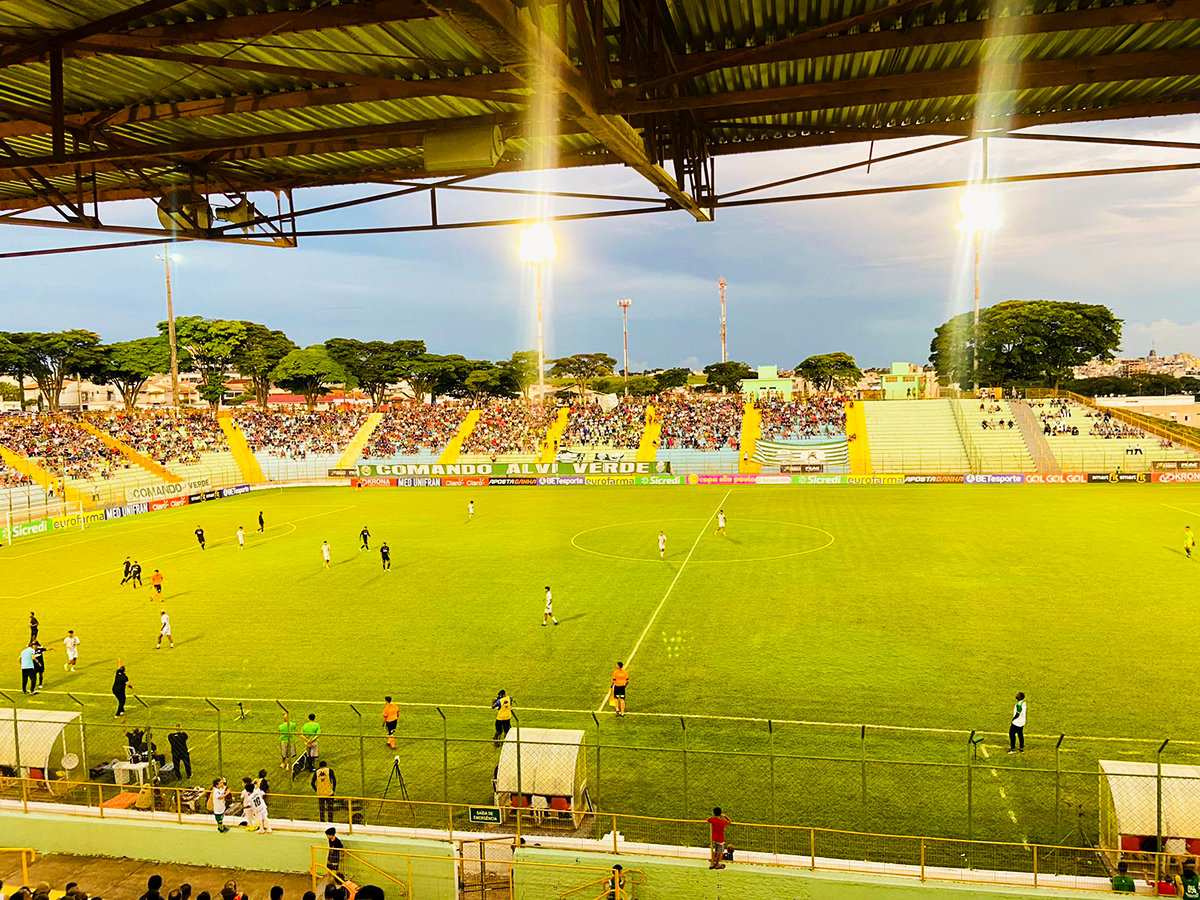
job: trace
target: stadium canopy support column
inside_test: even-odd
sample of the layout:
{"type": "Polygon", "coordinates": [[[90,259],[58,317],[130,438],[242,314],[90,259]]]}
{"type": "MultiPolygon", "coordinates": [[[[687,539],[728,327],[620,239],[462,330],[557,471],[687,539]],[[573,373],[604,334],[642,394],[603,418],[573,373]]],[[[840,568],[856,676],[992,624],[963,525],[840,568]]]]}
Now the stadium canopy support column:
{"type": "Polygon", "coordinates": [[[773,721],[768,718],[769,756],[770,791],[770,823],[772,827],[773,853],[778,857],[778,834],[776,808],[776,778],[773,721]]]}
{"type": "Polygon", "coordinates": [[[599,719],[596,713],[592,713],[592,717],[596,725],[596,780],[595,787],[594,804],[597,810],[599,809],[601,793],[601,728],[599,719]]]}
{"type": "MultiPolygon", "coordinates": [[[[288,735],[286,744],[283,745],[287,748],[287,755],[286,757],[288,766],[290,767],[293,761],[291,755],[292,743],[290,734],[288,735]]],[[[293,721],[291,717],[290,712],[277,698],[275,702],[283,711],[286,718],[289,723],[293,721]]],[[[218,722],[219,720],[219,710],[218,712],[218,722]]]]}
{"type": "MultiPolygon", "coordinates": [[[[153,723],[152,710],[149,705],[137,694],[132,694],[133,698],[146,710],[147,716],[147,722],[145,732],[145,743],[148,750],[152,746],[153,732],[153,723]]],[[[153,752],[148,752],[148,758],[147,780],[152,785],[157,775],[157,768],[153,752]]]]}
{"type": "Polygon", "coordinates": [[[83,761],[87,759],[86,744],[86,722],[85,718],[86,708],[85,704],[71,693],[67,691],[67,696],[80,707],[79,718],[80,716],[80,726],[81,746],[80,757],[83,761]]]}
{"type": "Polygon", "coordinates": [[[348,705],[358,717],[359,754],[360,758],[360,795],[366,797],[365,782],[365,740],[363,718],[362,714],[352,703],[348,705]]]}
{"type": "Polygon", "coordinates": [[[1162,754],[1171,739],[1165,739],[1158,749],[1156,756],[1156,855],[1155,863],[1156,869],[1156,881],[1160,881],[1162,859],[1161,855],[1164,851],[1163,830],[1162,781],[1162,754]]]}
{"type": "MultiPolygon", "coordinates": [[[[449,804],[448,795],[448,731],[447,718],[444,713],[439,707],[434,707],[443,721],[443,803],[449,804]]],[[[452,841],[453,835],[453,820],[451,811],[450,816],[450,836],[452,841]]]]}
{"type": "MultiPolygon", "coordinates": [[[[1061,747],[1066,735],[1061,733],[1055,747],[1055,795],[1054,818],[1054,833],[1055,841],[1061,845],[1063,843],[1060,825],[1061,781],[1061,747]]],[[[1058,874],[1060,859],[1060,854],[1056,854],[1054,873],[1058,874]]]]}
{"type": "Polygon", "coordinates": [[[517,778],[518,810],[517,817],[519,826],[520,818],[520,814],[524,801],[522,782],[521,743],[519,718],[514,712],[511,717],[515,725],[516,741],[516,772],[517,778]]]}
{"type": "Polygon", "coordinates": [[[219,708],[208,698],[204,698],[205,702],[215,710],[217,723],[216,729],[217,735],[218,771],[223,771],[223,744],[221,722],[221,713],[219,708]]]}
{"type": "Polygon", "coordinates": [[[866,725],[862,723],[860,734],[861,781],[861,796],[864,815],[864,820],[867,806],[867,770],[866,747],[866,725]]]}
{"type": "MultiPolygon", "coordinates": [[[[972,795],[972,784],[973,780],[972,765],[972,757],[975,746],[974,737],[976,732],[973,730],[969,736],[967,746],[966,775],[967,781],[966,785],[967,815],[967,838],[968,842],[973,840],[972,815],[972,804],[973,800],[972,795]]],[[[970,860],[968,859],[968,868],[970,868],[970,860]]]]}

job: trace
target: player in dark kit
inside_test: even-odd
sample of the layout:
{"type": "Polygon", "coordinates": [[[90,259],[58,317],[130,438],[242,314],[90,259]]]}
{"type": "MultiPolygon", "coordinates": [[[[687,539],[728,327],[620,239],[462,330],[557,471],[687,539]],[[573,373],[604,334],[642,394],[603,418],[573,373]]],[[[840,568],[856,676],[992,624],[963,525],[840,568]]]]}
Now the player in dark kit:
{"type": "Polygon", "coordinates": [[[202,550],[206,549],[205,548],[205,537],[203,529],[198,527],[195,531],[195,535],[202,550]]]}
{"type": "Polygon", "coordinates": [[[132,582],[135,588],[142,586],[142,569],[140,564],[135,560],[129,574],[129,578],[132,582]]]}
{"type": "Polygon", "coordinates": [[[385,571],[390,570],[391,564],[390,553],[390,549],[385,541],[380,548],[382,562],[382,566],[385,571]]]}
{"type": "Polygon", "coordinates": [[[359,535],[361,542],[360,550],[365,550],[369,551],[369,543],[370,533],[368,528],[364,526],[359,535]]]}
{"type": "Polygon", "coordinates": [[[132,564],[129,557],[126,557],[123,566],[123,578],[121,582],[121,586],[125,584],[129,581],[131,576],[132,564]]]}
{"type": "Polygon", "coordinates": [[[258,515],[258,532],[264,532],[265,528],[263,513],[260,511],[258,515]]]}

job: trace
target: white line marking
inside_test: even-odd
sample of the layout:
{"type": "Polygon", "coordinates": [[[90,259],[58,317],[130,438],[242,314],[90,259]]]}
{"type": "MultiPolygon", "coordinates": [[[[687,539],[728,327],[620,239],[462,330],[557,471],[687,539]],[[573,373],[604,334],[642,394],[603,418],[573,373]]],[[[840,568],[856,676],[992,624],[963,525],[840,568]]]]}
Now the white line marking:
{"type": "Polygon", "coordinates": [[[1002,799],[1007,800],[1007,795],[1005,790],[1001,787],[1000,789],[999,787],[999,792],[1002,799]]]}
{"type": "MultiPolygon", "coordinates": [[[[705,520],[700,532],[688,552],[666,592],[659,603],[632,650],[625,659],[625,667],[628,668],[649,631],[673,590],[699,543],[707,532],[708,527],[732,491],[731,487],[719,503],[717,508],[705,520]]],[[[608,697],[608,689],[596,712],[604,712],[608,697]]]]}
{"type": "Polygon", "coordinates": [[[1007,812],[1013,824],[1017,824],[1017,818],[1014,812],[1011,809],[1007,812]]]}
{"type": "Polygon", "coordinates": [[[1185,509],[1169,504],[1163,503],[1159,504],[1163,506],[1169,508],[1194,516],[1200,515],[1193,511],[1185,509]]]}

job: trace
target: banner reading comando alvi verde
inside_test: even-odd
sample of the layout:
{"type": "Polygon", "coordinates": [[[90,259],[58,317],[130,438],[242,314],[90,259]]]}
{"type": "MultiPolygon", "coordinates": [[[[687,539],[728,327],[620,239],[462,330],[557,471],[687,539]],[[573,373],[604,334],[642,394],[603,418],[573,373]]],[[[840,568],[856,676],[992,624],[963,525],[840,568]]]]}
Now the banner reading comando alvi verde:
{"type": "Polygon", "coordinates": [[[380,464],[360,464],[357,468],[359,477],[459,476],[542,476],[565,475],[649,475],[670,473],[670,463],[662,461],[623,461],[603,462],[597,461],[573,463],[473,463],[449,464],[425,463],[380,464]]]}

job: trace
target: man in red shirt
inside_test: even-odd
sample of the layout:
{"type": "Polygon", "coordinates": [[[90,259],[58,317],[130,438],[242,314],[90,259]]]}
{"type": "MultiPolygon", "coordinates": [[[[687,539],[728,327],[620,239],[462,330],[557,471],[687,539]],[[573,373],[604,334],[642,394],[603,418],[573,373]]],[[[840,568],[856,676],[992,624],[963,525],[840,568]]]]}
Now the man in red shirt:
{"type": "Polygon", "coordinates": [[[721,807],[713,809],[713,815],[706,820],[710,827],[711,846],[712,851],[709,869],[722,869],[726,866],[723,861],[725,852],[725,834],[726,828],[730,823],[730,819],[722,813],[721,807]]]}

